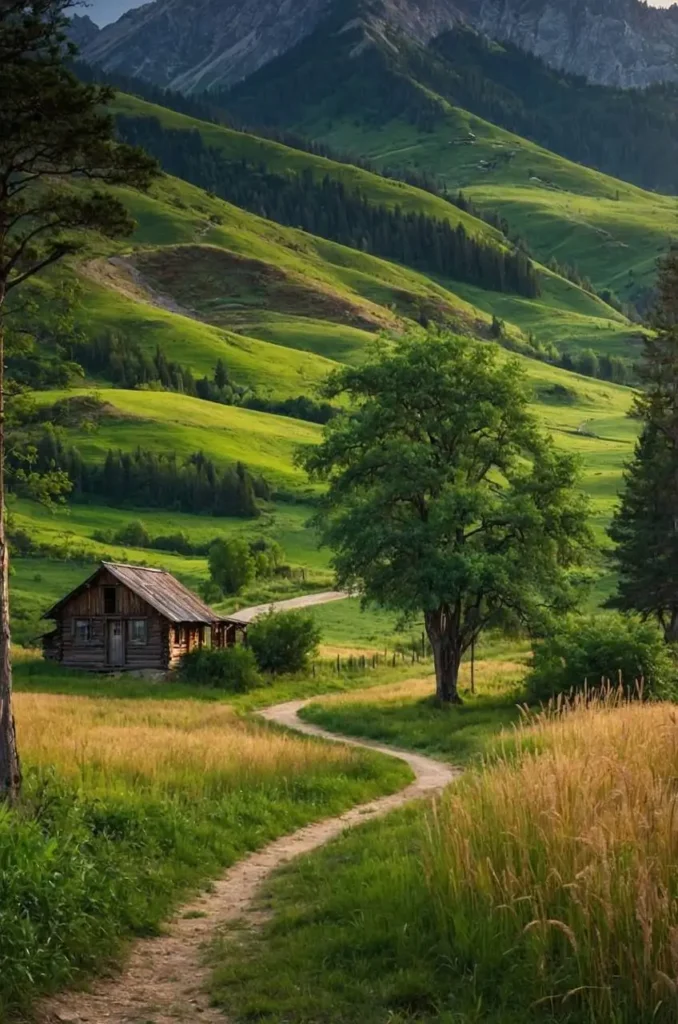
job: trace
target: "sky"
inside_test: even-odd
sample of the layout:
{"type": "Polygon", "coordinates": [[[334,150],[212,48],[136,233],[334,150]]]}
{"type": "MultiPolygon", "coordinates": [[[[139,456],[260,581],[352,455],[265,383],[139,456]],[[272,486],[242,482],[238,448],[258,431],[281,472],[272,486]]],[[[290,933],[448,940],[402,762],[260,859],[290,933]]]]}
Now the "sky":
{"type": "MultiPolygon", "coordinates": [[[[77,13],[86,14],[97,24],[102,26],[116,20],[126,11],[139,6],[149,0],[87,0],[89,7],[77,13]]],[[[677,0],[648,0],[652,6],[663,7],[670,7],[677,0]]]]}
{"type": "Polygon", "coordinates": [[[122,14],[131,9],[139,6],[148,0],[86,0],[87,6],[77,11],[78,14],[87,15],[98,25],[102,26],[118,19],[122,14]]]}

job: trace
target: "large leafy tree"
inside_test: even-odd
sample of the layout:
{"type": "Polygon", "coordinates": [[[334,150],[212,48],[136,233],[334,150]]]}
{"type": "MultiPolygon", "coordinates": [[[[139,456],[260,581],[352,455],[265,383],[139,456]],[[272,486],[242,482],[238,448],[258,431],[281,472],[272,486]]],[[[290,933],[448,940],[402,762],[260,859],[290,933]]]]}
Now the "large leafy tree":
{"type": "Polygon", "coordinates": [[[308,471],[329,484],[316,518],[325,542],[334,549],[333,562],[340,585],[359,590],[366,599],[398,612],[422,614],[435,659],[438,699],[445,703],[459,703],[458,678],[462,656],[483,631],[510,618],[533,624],[550,609],[565,609],[574,597],[567,570],[579,560],[590,541],[585,500],[576,492],[576,469],[572,459],[555,451],[530,414],[525,383],[517,363],[503,360],[495,347],[455,337],[411,336],[359,368],[341,369],[325,385],[327,398],[347,397],[350,408],[327,425],[322,445],[301,455],[308,471]]]}
{"type": "Polygon", "coordinates": [[[18,294],[23,284],[40,272],[79,251],[90,232],[118,238],[130,233],[134,225],[121,200],[104,186],[121,184],[146,189],[156,172],[155,163],[139,150],[115,143],[112,118],[105,109],[112,97],[110,89],[81,84],[67,68],[66,15],[74,0],[0,0],[0,797],[12,802],[19,794],[21,775],[13,720],[8,581],[8,558],[5,523],[4,447],[5,443],[5,320],[8,297],[18,294]]]}
{"type": "Polygon", "coordinates": [[[657,302],[651,321],[653,332],[646,336],[639,374],[643,386],[631,414],[642,422],[642,428],[633,458],[626,470],[621,501],[609,532],[615,544],[614,556],[618,571],[618,588],[610,603],[613,607],[640,612],[646,618],[654,617],[663,628],[667,642],[678,643],[678,247],[673,247],[660,265],[657,302]]]}

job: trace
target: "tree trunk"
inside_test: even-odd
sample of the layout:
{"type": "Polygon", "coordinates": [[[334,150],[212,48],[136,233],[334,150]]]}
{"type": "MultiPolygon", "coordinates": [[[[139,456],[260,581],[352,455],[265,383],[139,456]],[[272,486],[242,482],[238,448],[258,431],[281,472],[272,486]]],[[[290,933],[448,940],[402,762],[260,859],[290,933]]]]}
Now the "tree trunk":
{"type": "Polygon", "coordinates": [[[662,623],[666,643],[670,645],[678,645],[678,608],[672,608],[669,613],[663,618],[662,623]]]}
{"type": "Polygon", "coordinates": [[[441,608],[434,612],[426,613],[425,619],[427,632],[433,652],[436,675],[436,690],[437,700],[443,705],[459,705],[463,703],[458,692],[458,679],[463,653],[458,634],[458,625],[455,616],[451,614],[449,609],[441,608]]]}
{"type": "Polygon", "coordinates": [[[21,771],[16,739],[16,733],[12,702],[12,676],[9,601],[9,559],[6,530],[5,485],[4,463],[5,459],[5,430],[4,327],[2,316],[4,301],[4,290],[0,284],[0,800],[13,805],[19,798],[21,786],[21,771]]]}

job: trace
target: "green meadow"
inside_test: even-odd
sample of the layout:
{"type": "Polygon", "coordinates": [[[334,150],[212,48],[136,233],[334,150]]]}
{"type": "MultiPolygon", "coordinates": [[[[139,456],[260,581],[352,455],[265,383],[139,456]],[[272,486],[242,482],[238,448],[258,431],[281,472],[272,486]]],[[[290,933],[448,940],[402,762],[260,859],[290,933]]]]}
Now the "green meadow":
{"type": "Polygon", "coordinates": [[[599,288],[612,288],[623,298],[653,281],[656,261],[678,230],[678,200],[647,191],[571,161],[441,100],[445,112],[443,124],[433,132],[421,132],[401,120],[377,127],[335,122],[330,126],[320,121],[309,127],[311,133],[338,148],[367,155],[377,166],[398,166],[429,171],[444,180],[450,189],[463,189],[481,209],[501,211],[513,230],[527,239],[537,258],[545,262],[552,258],[577,266],[599,288]]]}

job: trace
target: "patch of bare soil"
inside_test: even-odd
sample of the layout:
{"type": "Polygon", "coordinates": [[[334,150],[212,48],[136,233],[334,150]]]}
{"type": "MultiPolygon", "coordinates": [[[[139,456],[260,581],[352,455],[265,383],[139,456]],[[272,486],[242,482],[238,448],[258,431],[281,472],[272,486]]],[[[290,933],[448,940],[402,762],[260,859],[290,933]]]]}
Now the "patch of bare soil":
{"type": "Polygon", "coordinates": [[[301,732],[350,745],[378,750],[407,762],[415,773],[415,781],[403,791],[355,808],[341,816],[316,823],[280,839],[235,865],[206,893],[182,908],[168,925],[166,933],[157,938],[139,941],[134,947],[124,970],[116,977],[96,982],[89,991],[66,993],[45,1001],[39,1008],[38,1019],[42,1024],[69,1022],[73,1024],[179,1024],[200,1021],[204,1024],[226,1024],[223,1013],[210,1005],[206,992],[209,970],[205,962],[205,948],[219,928],[236,921],[251,929],[262,923],[255,899],[262,883],[281,865],[298,856],[309,853],[338,836],[345,830],[387,813],[410,801],[435,795],[460,774],[458,770],[427,757],[374,743],[337,737],[299,719],[298,712],[305,702],[299,701],[276,706],[261,713],[265,719],[301,732]]]}
{"type": "Polygon", "coordinates": [[[393,318],[383,310],[367,301],[356,303],[319,281],[315,282],[269,263],[209,245],[184,245],[137,253],[132,260],[145,282],[158,294],[171,295],[180,303],[194,311],[204,320],[220,326],[237,327],[240,319],[249,317],[255,312],[268,311],[341,323],[374,332],[386,326],[393,326],[393,318]]]}

